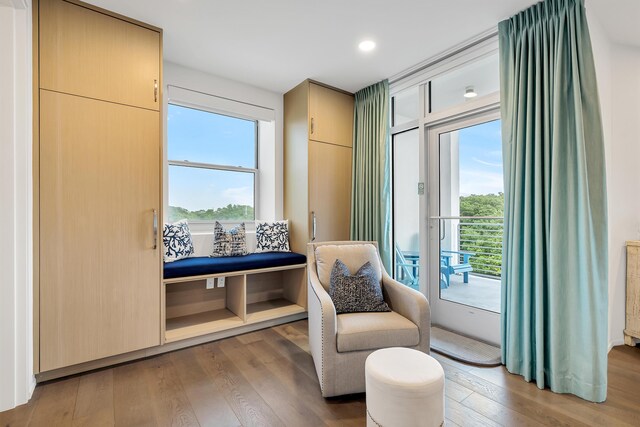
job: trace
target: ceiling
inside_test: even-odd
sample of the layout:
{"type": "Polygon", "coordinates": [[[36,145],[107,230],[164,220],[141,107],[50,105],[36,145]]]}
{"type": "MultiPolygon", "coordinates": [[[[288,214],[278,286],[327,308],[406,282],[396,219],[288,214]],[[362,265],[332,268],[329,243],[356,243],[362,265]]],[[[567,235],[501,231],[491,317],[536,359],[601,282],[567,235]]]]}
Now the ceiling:
{"type": "MultiPolygon", "coordinates": [[[[496,26],[498,22],[533,4],[536,0],[456,0],[452,1],[428,0],[398,0],[394,1],[370,0],[327,0],[320,2],[305,0],[237,0],[233,1],[179,0],[88,0],[93,4],[164,29],[164,56],[165,60],[283,94],[305,78],[311,78],[339,88],[353,92],[395,74],[496,26]],[[366,37],[378,43],[376,49],[369,53],[360,52],[356,45],[366,37]]],[[[595,0],[612,20],[616,15],[608,0],[595,0]]],[[[618,0],[636,8],[636,0],[618,0]]]]}
{"type": "Polygon", "coordinates": [[[593,14],[602,25],[610,39],[616,43],[640,47],[640,0],[585,0],[587,9],[591,7],[593,14]]]}

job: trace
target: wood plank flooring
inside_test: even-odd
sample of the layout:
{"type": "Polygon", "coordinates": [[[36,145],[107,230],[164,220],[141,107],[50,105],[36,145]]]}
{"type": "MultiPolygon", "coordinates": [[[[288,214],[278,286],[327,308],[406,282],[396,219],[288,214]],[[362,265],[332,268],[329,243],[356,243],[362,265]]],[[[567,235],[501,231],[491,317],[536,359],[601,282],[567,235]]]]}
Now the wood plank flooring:
{"type": "MultiPolygon", "coordinates": [[[[328,399],[322,398],[311,356],[308,352],[307,321],[303,320],[146,359],[38,385],[30,402],[13,410],[0,413],[0,426],[303,426],[365,426],[365,394],[328,399]]],[[[603,404],[593,404],[572,396],[551,393],[508,373],[503,367],[481,368],[470,366],[433,354],[442,365],[446,375],[445,401],[447,426],[640,426],[640,348],[621,346],[613,349],[609,355],[609,377],[608,400],[603,404]]]]}

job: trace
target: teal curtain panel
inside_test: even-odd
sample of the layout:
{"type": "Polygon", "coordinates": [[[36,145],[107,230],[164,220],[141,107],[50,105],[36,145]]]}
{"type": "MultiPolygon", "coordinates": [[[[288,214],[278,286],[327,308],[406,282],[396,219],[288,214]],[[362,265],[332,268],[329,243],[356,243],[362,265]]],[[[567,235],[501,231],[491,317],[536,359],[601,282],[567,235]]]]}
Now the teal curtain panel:
{"type": "Polygon", "coordinates": [[[600,402],[606,400],[607,382],[608,281],[607,208],[603,134],[593,55],[584,7],[581,0],[546,0],[499,24],[499,45],[501,65],[501,106],[505,171],[505,230],[503,256],[502,297],[502,359],[508,370],[555,392],[570,393],[591,401],[600,402]]]}
{"type": "Polygon", "coordinates": [[[391,212],[390,190],[389,97],[389,82],[385,80],[360,90],[355,95],[354,121],[352,199],[350,235],[352,240],[364,240],[377,241],[383,263],[387,271],[391,271],[391,247],[390,242],[391,212]]]}

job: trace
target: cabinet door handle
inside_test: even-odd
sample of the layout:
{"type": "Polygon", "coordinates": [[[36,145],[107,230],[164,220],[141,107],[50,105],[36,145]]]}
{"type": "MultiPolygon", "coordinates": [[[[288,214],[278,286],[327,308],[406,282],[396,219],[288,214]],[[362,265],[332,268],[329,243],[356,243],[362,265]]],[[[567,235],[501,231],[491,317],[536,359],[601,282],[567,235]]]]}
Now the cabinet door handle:
{"type": "Polygon", "coordinates": [[[156,209],[153,209],[153,226],[152,224],[153,230],[153,250],[156,250],[158,245],[158,214],[156,209]]]}
{"type": "Polygon", "coordinates": [[[311,212],[312,218],[312,237],[311,241],[315,241],[316,237],[317,224],[316,215],[314,211],[311,212]]]}
{"type": "Polygon", "coordinates": [[[312,116],[310,126],[310,133],[313,134],[314,132],[314,119],[312,116]]]}
{"type": "Polygon", "coordinates": [[[154,102],[157,102],[158,100],[158,81],[156,80],[154,80],[154,102]]]}

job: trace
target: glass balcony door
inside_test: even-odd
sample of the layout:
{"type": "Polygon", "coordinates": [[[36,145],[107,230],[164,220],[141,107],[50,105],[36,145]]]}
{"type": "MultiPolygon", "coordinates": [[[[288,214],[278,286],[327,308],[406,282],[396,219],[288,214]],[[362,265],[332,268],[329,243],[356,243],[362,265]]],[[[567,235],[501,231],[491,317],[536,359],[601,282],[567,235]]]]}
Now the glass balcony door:
{"type": "Polygon", "coordinates": [[[503,192],[502,159],[499,112],[475,114],[470,118],[456,120],[426,129],[428,151],[427,155],[428,193],[427,209],[428,283],[433,323],[499,345],[499,318],[501,298],[501,277],[503,214],[504,199],[503,192]]]}
{"type": "Polygon", "coordinates": [[[420,237],[419,233],[420,227],[420,197],[418,193],[418,187],[420,167],[419,130],[417,128],[393,135],[392,143],[393,185],[393,222],[395,279],[416,290],[420,290],[420,237]]]}

